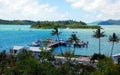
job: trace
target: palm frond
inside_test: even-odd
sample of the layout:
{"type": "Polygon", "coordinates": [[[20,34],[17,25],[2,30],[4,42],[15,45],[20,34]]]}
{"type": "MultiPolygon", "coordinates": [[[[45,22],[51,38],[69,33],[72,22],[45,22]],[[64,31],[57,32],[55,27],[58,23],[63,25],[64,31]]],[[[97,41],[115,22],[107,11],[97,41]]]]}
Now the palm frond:
{"type": "Polygon", "coordinates": [[[58,28],[54,28],[54,30],[52,30],[51,35],[54,35],[52,36],[57,35],[57,36],[62,33],[58,31],[58,28]]]}
{"type": "Polygon", "coordinates": [[[117,35],[115,34],[117,33],[113,33],[113,34],[109,36],[109,42],[119,42],[120,41],[120,37],[117,35]]]}
{"type": "Polygon", "coordinates": [[[96,38],[105,37],[105,35],[106,37],[105,32],[101,32],[101,30],[99,29],[95,30],[97,31],[93,31],[94,33],[92,36],[96,38]]]}
{"type": "Polygon", "coordinates": [[[76,35],[77,34],[72,34],[70,38],[69,37],[69,41],[72,43],[75,42],[76,44],[81,40],[79,39],[78,38],[76,35]]]}

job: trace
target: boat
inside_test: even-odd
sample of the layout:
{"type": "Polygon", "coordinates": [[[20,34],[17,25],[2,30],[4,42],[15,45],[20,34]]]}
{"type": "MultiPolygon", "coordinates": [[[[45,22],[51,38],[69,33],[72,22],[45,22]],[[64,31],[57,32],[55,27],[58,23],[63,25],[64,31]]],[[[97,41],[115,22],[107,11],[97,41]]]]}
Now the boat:
{"type": "Polygon", "coordinates": [[[68,29],[70,28],[65,28],[68,29]]]}
{"type": "Polygon", "coordinates": [[[35,47],[40,46],[41,42],[42,41],[38,40],[34,42],[33,42],[30,44],[28,45],[31,46],[35,47]]]}

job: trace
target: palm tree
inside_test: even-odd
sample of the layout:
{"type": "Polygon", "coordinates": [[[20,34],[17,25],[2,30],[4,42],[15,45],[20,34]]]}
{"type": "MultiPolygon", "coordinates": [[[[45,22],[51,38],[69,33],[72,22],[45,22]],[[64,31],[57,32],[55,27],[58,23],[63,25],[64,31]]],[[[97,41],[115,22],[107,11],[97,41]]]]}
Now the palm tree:
{"type": "Polygon", "coordinates": [[[94,30],[94,34],[92,36],[95,38],[99,39],[99,54],[101,54],[101,48],[100,50],[101,46],[100,48],[101,44],[100,46],[101,42],[101,37],[105,37],[106,36],[103,31],[102,33],[100,28],[98,29],[95,31],[94,30]]]}
{"type": "Polygon", "coordinates": [[[75,44],[78,44],[79,40],[80,41],[74,32],[69,39],[70,42],[74,44],[74,49],[73,54],[74,56],[75,50],[75,44]]]}
{"type": "Polygon", "coordinates": [[[109,42],[112,42],[111,55],[109,56],[113,56],[112,55],[114,44],[115,42],[119,42],[120,40],[119,36],[117,35],[115,34],[117,33],[113,33],[113,34],[109,36],[109,42]]]}
{"type": "Polygon", "coordinates": [[[59,36],[61,33],[62,32],[59,32],[57,27],[55,27],[54,30],[53,29],[51,33],[53,36],[56,35],[59,43],[59,47],[61,52],[62,57],[63,55],[63,53],[60,45],[60,41],[59,36]]]}

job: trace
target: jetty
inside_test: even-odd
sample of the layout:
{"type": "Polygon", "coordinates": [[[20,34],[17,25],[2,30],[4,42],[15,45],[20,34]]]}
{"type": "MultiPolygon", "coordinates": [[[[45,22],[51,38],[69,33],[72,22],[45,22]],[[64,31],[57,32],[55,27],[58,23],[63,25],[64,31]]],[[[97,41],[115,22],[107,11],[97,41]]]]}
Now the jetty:
{"type": "MultiPolygon", "coordinates": [[[[50,39],[45,40],[48,41],[47,46],[45,47],[50,48],[54,48],[60,46],[70,46],[68,47],[72,46],[70,47],[74,46],[77,47],[82,48],[86,47],[87,49],[88,45],[88,41],[86,42],[83,41],[76,43],[73,42],[72,44],[69,40],[61,40],[63,39],[58,40],[50,39]]],[[[45,45],[44,41],[42,40],[38,40],[36,41],[35,41],[28,45],[28,46],[33,47],[40,47],[45,45]]]]}
{"type": "Polygon", "coordinates": [[[57,42],[52,42],[47,45],[48,48],[53,47],[57,47],[59,44],[59,42],[55,41],[57,42]]]}
{"type": "Polygon", "coordinates": [[[24,46],[12,46],[14,47],[10,50],[12,54],[18,54],[20,50],[26,49],[32,51],[33,53],[33,54],[37,55],[41,52],[40,47],[44,48],[43,49],[43,50],[47,50],[48,51],[52,48],[54,48],[60,46],[65,46],[65,47],[69,46],[73,47],[71,46],[82,48],[86,47],[87,49],[88,45],[88,42],[86,42],[86,43],[82,41],[83,42],[76,43],[72,43],[68,40],[57,40],[49,39],[51,40],[47,40],[49,41],[47,45],[45,47],[45,45],[44,41],[39,40],[32,42],[29,46],[28,44],[29,48],[25,48],[24,46]]]}
{"type": "Polygon", "coordinates": [[[81,47],[79,48],[83,47],[81,48],[86,47],[87,49],[88,45],[88,42],[86,42],[86,43],[82,41],[83,42],[75,43],[71,43],[67,40],[58,40],[60,41],[56,40],[54,40],[50,41],[50,42],[47,46],[48,48],[52,47],[65,46],[72,46],[81,47]]]}

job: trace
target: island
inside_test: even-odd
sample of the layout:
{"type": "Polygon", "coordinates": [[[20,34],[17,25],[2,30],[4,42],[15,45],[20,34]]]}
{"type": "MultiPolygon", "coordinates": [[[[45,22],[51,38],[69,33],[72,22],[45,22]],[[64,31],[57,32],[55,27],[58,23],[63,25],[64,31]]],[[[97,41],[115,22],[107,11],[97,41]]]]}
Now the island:
{"type": "Polygon", "coordinates": [[[97,29],[102,27],[95,25],[92,26],[88,25],[87,24],[87,23],[80,21],[66,20],[64,21],[40,21],[32,25],[31,24],[31,28],[35,28],[40,29],[38,28],[43,29],[49,29],[57,27],[60,28],[64,28],[77,29],[79,28],[84,29],[97,29]]]}

